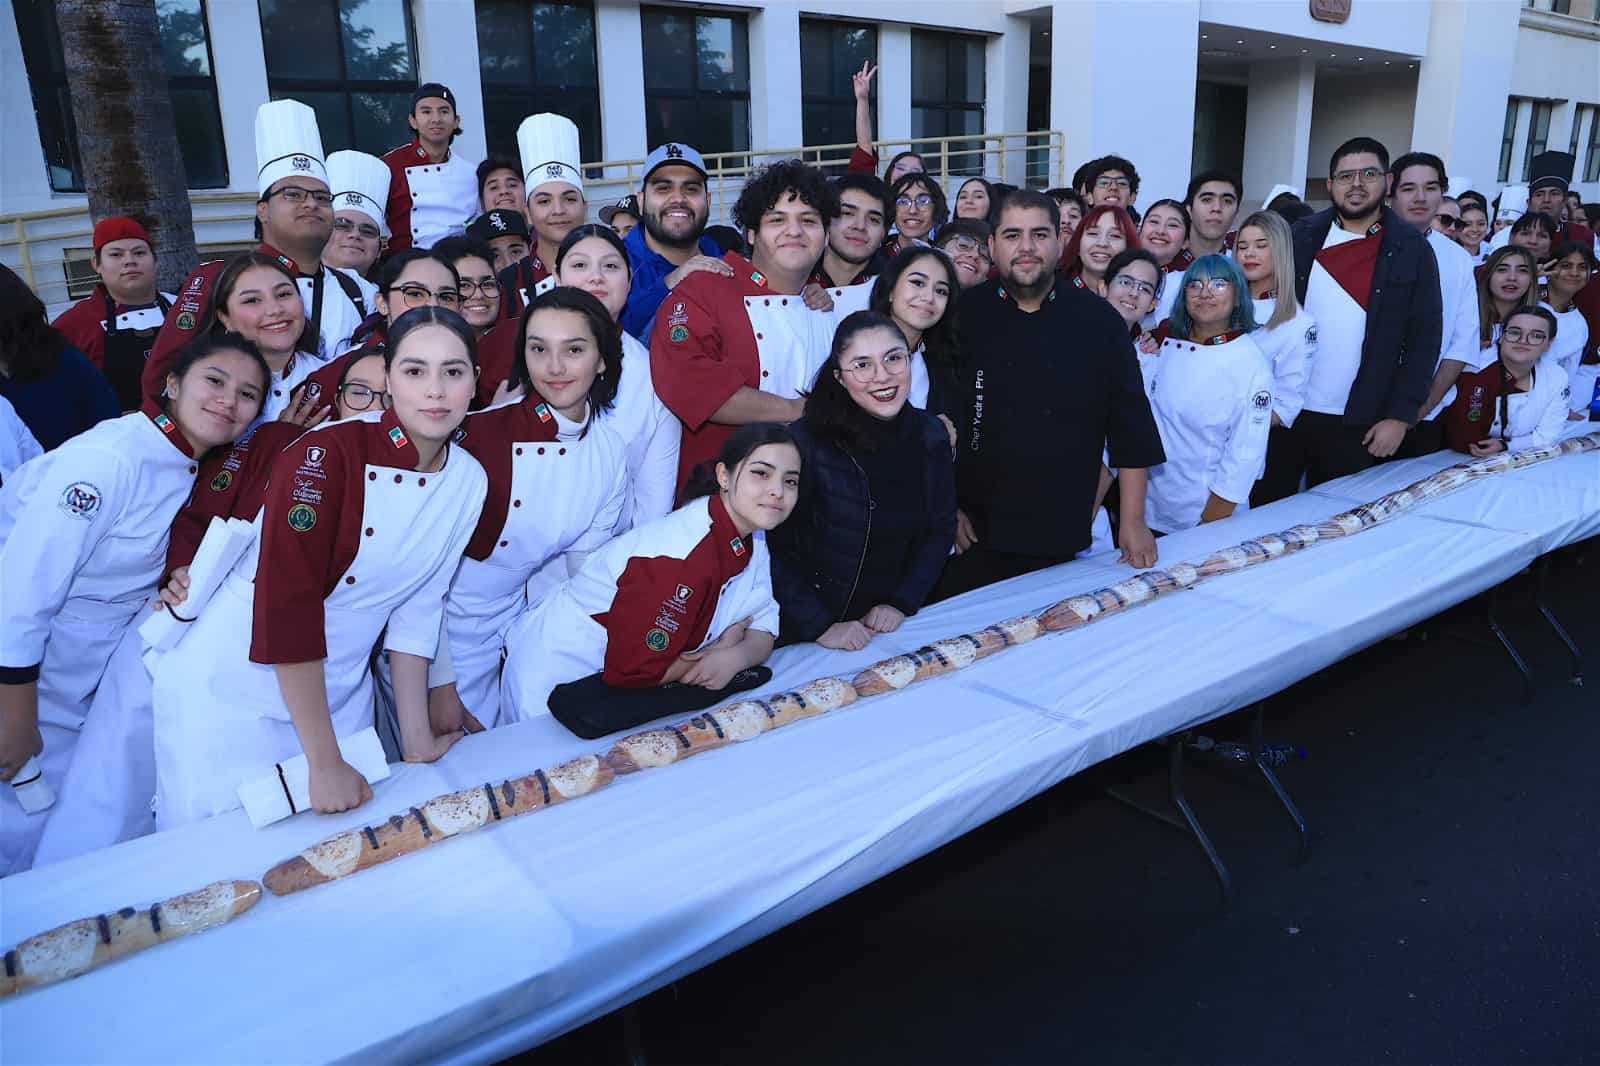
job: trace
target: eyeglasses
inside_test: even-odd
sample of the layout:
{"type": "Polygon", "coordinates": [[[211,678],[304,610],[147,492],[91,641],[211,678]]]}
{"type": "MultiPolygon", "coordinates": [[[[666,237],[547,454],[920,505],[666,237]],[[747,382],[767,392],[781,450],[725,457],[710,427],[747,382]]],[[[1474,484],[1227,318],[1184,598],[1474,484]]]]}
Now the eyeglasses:
{"type": "Polygon", "coordinates": [[[906,353],[896,351],[887,353],[879,361],[866,357],[858,357],[850,360],[842,365],[842,369],[858,382],[866,382],[872,380],[880,366],[887,376],[897,376],[907,371],[909,366],[909,357],[906,353]]]}
{"type": "Polygon", "coordinates": [[[975,240],[963,237],[953,239],[943,246],[945,251],[953,256],[974,255],[983,260],[988,261],[989,257],[984,246],[975,240]]]}
{"type": "Polygon", "coordinates": [[[419,284],[410,283],[388,289],[389,293],[399,292],[407,308],[416,308],[434,304],[448,308],[455,308],[460,303],[460,293],[453,289],[442,289],[436,293],[419,284]]]}
{"type": "Polygon", "coordinates": [[[296,205],[304,204],[309,199],[313,200],[320,206],[331,206],[334,197],[332,193],[324,190],[311,190],[296,186],[284,186],[270,192],[262,198],[263,202],[269,200],[275,196],[281,196],[286,202],[296,205]]]}
{"type": "Polygon", "coordinates": [[[1103,176],[1096,179],[1094,188],[1101,190],[1108,190],[1112,189],[1127,190],[1131,189],[1131,180],[1126,177],[1117,177],[1103,176]]]}
{"type": "Polygon", "coordinates": [[[1335,173],[1331,179],[1335,185],[1348,186],[1355,184],[1358,180],[1363,184],[1371,184],[1380,180],[1385,173],[1381,168],[1373,167],[1346,170],[1335,173]]]}
{"type": "Polygon", "coordinates": [[[368,410],[376,399],[381,409],[387,409],[390,405],[390,394],[382,390],[375,390],[366,385],[357,383],[348,383],[338,387],[339,394],[345,405],[354,410],[368,410]]]}
{"type": "Polygon", "coordinates": [[[1232,282],[1225,278],[1213,278],[1209,279],[1197,279],[1186,282],[1185,290],[1190,293],[1199,293],[1206,290],[1218,294],[1225,292],[1232,288],[1232,282]]]}
{"type": "Polygon", "coordinates": [[[1441,214],[1435,216],[1434,221],[1449,229],[1459,229],[1464,225],[1463,221],[1458,217],[1441,214]]]}
{"type": "Polygon", "coordinates": [[[377,226],[368,223],[357,224],[348,219],[342,219],[336,217],[332,226],[336,232],[347,234],[351,232],[357,233],[362,239],[375,240],[380,239],[381,233],[377,226]]]}
{"type": "Polygon", "coordinates": [[[1508,327],[1503,330],[1503,339],[1516,343],[1525,342],[1535,344],[1542,344],[1550,339],[1549,332],[1542,330],[1525,331],[1520,327],[1508,327]]]}
{"type": "Polygon", "coordinates": [[[464,277],[460,281],[460,294],[463,299],[476,292],[486,297],[494,297],[500,294],[501,288],[497,280],[493,278],[488,278],[478,281],[464,277]]]}
{"type": "MultiPolygon", "coordinates": [[[[1154,297],[1157,291],[1156,286],[1129,275],[1121,274],[1112,279],[1111,285],[1132,291],[1146,297],[1154,297]]],[[[1194,282],[1190,284],[1197,292],[1200,282],[1194,282]]],[[[1224,281],[1224,279],[1213,279],[1213,281],[1224,281]]],[[[1219,289],[1215,291],[1223,291],[1219,289]]]]}
{"type": "Polygon", "coordinates": [[[932,197],[928,194],[919,194],[915,197],[901,196],[896,199],[896,205],[899,207],[909,207],[914,205],[920,207],[929,207],[933,202],[932,197]]]}

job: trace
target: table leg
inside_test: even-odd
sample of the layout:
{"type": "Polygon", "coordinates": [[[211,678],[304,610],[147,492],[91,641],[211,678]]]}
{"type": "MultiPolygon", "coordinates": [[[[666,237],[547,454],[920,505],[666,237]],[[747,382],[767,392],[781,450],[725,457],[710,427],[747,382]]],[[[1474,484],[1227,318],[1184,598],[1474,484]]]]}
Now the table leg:
{"type": "Polygon", "coordinates": [[[1546,597],[1549,572],[1551,568],[1551,557],[1546,555],[1540,557],[1535,566],[1535,605],[1537,609],[1567,649],[1572,659],[1573,666],[1570,680],[1573,685],[1583,685],[1583,660],[1581,651],[1568,632],[1555,615],[1546,597]]]}
{"type": "Polygon", "coordinates": [[[1297,861],[1304,864],[1310,853],[1310,839],[1308,827],[1303,816],[1272,768],[1265,761],[1264,721],[1265,701],[1260,701],[1253,707],[1251,718],[1251,747],[1256,768],[1285,810],[1297,831],[1299,843],[1297,861]]]}

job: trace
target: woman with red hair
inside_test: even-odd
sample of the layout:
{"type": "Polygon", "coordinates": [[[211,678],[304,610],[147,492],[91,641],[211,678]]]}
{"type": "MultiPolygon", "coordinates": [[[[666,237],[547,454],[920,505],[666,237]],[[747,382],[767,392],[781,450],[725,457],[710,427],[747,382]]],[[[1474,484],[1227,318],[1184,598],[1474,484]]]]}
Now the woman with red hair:
{"type": "Polygon", "coordinates": [[[1069,241],[1061,257],[1059,269],[1064,278],[1101,296],[1105,295],[1106,272],[1112,259],[1126,249],[1140,247],[1137,229],[1127,211],[1117,205],[1101,204],[1089,210],[1069,241]]]}

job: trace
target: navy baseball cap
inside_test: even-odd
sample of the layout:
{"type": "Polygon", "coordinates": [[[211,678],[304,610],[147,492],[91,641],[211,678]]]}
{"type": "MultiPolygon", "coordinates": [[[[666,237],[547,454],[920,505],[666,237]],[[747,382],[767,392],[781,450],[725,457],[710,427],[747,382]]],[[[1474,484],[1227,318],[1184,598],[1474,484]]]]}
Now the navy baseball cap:
{"type": "Polygon", "coordinates": [[[601,208],[598,213],[601,222],[609,225],[617,213],[631,214],[636,219],[642,218],[637,196],[629,194],[615,203],[601,208]]]}
{"type": "Polygon", "coordinates": [[[704,177],[708,176],[702,155],[696,148],[676,142],[669,142],[659,146],[650,153],[646,161],[644,176],[646,181],[654,171],[662,166],[672,164],[686,165],[696,170],[704,177]]]}
{"type": "Polygon", "coordinates": [[[527,239],[530,235],[526,221],[520,212],[494,208],[471,222],[466,228],[466,235],[487,242],[500,237],[517,236],[527,239]]]}
{"type": "Polygon", "coordinates": [[[414,112],[418,102],[426,98],[440,98],[446,101],[454,110],[458,110],[453,92],[446,86],[441,83],[431,82],[419,85],[413,94],[411,100],[411,110],[414,112]]]}

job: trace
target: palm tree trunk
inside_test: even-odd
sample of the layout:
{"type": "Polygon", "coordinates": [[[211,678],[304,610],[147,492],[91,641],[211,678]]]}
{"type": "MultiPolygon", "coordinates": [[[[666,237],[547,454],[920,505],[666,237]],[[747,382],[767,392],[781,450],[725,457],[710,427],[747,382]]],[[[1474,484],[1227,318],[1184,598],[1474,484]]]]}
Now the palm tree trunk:
{"type": "Polygon", "coordinates": [[[163,60],[155,0],[56,0],[56,13],[66,69],[73,74],[70,94],[91,217],[97,220],[114,214],[138,218],[149,231],[157,254],[158,280],[163,291],[176,291],[197,260],[190,200],[163,60]]]}

